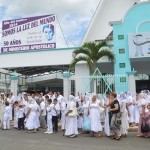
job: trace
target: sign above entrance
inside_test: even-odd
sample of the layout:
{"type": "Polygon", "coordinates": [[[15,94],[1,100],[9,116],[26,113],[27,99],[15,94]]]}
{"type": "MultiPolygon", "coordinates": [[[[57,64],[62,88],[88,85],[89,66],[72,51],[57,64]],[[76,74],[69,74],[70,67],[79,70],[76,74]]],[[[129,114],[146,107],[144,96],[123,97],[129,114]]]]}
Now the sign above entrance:
{"type": "Polygon", "coordinates": [[[130,34],[128,35],[129,51],[129,57],[132,58],[137,58],[150,57],[150,33],[137,33],[135,34],[130,34]]]}
{"type": "Polygon", "coordinates": [[[44,15],[46,16],[41,16],[26,18],[11,20],[7,20],[2,22],[2,44],[1,51],[2,53],[7,52],[25,51],[32,50],[40,50],[47,49],[56,48],[56,36],[55,27],[56,16],[54,15],[44,15]]]}

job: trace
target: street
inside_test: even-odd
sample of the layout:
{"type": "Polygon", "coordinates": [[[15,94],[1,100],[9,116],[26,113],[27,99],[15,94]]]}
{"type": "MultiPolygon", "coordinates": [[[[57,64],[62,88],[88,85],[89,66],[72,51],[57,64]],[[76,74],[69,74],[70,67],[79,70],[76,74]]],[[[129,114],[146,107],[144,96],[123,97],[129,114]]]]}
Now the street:
{"type": "Polygon", "coordinates": [[[80,135],[76,138],[71,138],[63,137],[62,132],[59,132],[51,135],[45,134],[44,133],[45,130],[41,129],[38,133],[27,133],[27,131],[20,131],[13,129],[5,131],[4,130],[0,130],[0,150],[49,150],[47,149],[57,150],[61,149],[62,150],[149,150],[150,148],[150,139],[135,137],[135,132],[129,133],[128,137],[127,138],[123,138],[119,141],[112,140],[111,138],[105,137],[100,138],[90,137],[90,136],[86,134],[80,135]]]}

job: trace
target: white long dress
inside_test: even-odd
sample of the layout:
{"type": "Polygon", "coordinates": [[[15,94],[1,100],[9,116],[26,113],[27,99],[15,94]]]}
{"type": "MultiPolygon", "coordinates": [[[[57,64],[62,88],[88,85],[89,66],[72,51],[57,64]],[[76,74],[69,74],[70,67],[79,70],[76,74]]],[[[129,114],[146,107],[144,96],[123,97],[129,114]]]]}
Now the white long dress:
{"type": "Polygon", "coordinates": [[[37,117],[37,112],[36,114],[37,110],[37,105],[35,104],[29,104],[29,106],[28,106],[31,110],[27,119],[26,126],[28,130],[36,129],[37,127],[37,121],[36,123],[37,119],[36,121],[37,117]]]}
{"type": "Polygon", "coordinates": [[[130,114],[129,119],[129,123],[133,123],[134,121],[134,115],[135,117],[134,112],[133,99],[132,95],[131,97],[130,95],[127,99],[127,103],[132,103],[129,107],[128,105],[128,109],[130,114]]]}
{"type": "MultiPolygon", "coordinates": [[[[110,136],[111,135],[110,131],[109,120],[109,108],[108,106],[105,110],[105,120],[104,127],[104,131],[106,135],[106,136],[110,136]]],[[[110,104],[108,103],[110,102],[106,102],[106,105],[110,104]]]]}
{"type": "Polygon", "coordinates": [[[79,114],[77,118],[78,128],[78,129],[82,129],[83,127],[83,103],[79,102],[78,101],[79,107],[76,109],[78,110],[78,114],[79,114]]]}
{"type": "Polygon", "coordinates": [[[12,99],[8,98],[7,97],[7,102],[9,102],[9,106],[11,107],[10,118],[11,121],[12,119],[12,106],[13,102],[12,99]]]}
{"type": "Polygon", "coordinates": [[[3,125],[3,112],[5,108],[5,102],[2,102],[1,100],[0,105],[0,129],[3,125]]]}
{"type": "Polygon", "coordinates": [[[121,122],[121,134],[125,135],[126,134],[127,136],[129,127],[128,118],[128,112],[126,106],[126,100],[125,99],[121,101],[121,114],[122,112],[121,120],[122,124],[121,122]]]}
{"type": "Polygon", "coordinates": [[[40,122],[39,118],[40,114],[40,106],[35,102],[36,107],[37,105],[36,116],[36,128],[37,130],[40,126],[40,122]]]}
{"type": "MultiPolygon", "coordinates": [[[[77,135],[78,134],[77,123],[77,116],[70,116],[72,117],[68,116],[66,118],[66,128],[65,135],[68,136],[73,135],[77,135]]],[[[72,110],[75,108],[76,108],[76,103],[72,101],[68,103],[67,107],[67,111],[72,110]]]]}
{"type": "Polygon", "coordinates": [[[62,100],[61,107],[61,130],[64,130],[65,128],[66,118],[65,114],[66,112],[66,103],[63,101],[62,100]]]}
{"type": "Polygon", "coordinates": [[[91,103],[90,106],[90,113],[91,127],[91,131],[97,132],[102,131],[102,128],[100,114],[100,110],[99,106],[100,102],[98,100],[94,103],[91,103]]]}
{"type": "Polygon", "coordinates": [[[135,101],[135,123],[138,124],[140,119],[140,117],[139,108],[138,108],[140,100],[136,100],[138,101],[135,101]]]}
{"type": "Polygon", "coordinates": [[[18,128],[18,107],[15,107],[14,110],[14,128],[18,128]]]}
{"type": "Polygon", "coordinates": [[[85,101],[83,104],[82,108],[83,110],[83,120],[85,116],[88,116],[89,106],[90,102],[89,104],[89,101],[85,101]]]}

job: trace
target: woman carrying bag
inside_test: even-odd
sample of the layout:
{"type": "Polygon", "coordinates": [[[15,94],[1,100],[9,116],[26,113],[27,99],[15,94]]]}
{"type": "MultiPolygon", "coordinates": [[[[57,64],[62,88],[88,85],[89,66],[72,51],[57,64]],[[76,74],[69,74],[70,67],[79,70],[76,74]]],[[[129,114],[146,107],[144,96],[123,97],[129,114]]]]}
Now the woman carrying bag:
{"type": "Polygon", "coordinates": [[[110,131],[113,139],[120,140],[121,136],[120,130],[121,124],[121,119],[120,106],[118,100],[115,98],[117,98],[117,94],[114,92],[113,91],[110,95],[111,103],[107,106],[109,106],[110,122],[110,131]]]}
{"type": "Polygon", "coordinates": [[[65,128],[66,128],[65,132],[65,136],[72,138],[77,137],[78,133],[77,124],[77,117],[78,113],[77,115],[76,100],[75,98],[72,94],[71,96],[70,94],[69,99],[67,106],[67,113],[65,114],[66,118],[66,124],[65,128]]]}

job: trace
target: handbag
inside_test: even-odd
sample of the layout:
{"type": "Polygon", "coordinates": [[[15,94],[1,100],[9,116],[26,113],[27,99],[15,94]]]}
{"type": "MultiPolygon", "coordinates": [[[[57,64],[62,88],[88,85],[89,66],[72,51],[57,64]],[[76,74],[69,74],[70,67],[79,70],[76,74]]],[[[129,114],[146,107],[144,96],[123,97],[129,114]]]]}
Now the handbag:
{"type": "Polygon", "coordinates": [[[146,119],[142,119],[141,130],[142,133],[149,132],[150,131],[150,127],[148,123],[147,124],[146,119]]]}
{"type": "Polygon", "coordinates": [[[78,110],[74,107],[72,111],[73,112],[71,112],[67,115],[70,117],[74,117],[78,115],[77,111],[78,110]]]}
{"type": "Polygon", "coordinates": [[[120,126],[122,124],[121,117],[120,113],[118,114],[116,114],[115,123],[116,126],[120,126]]]}

